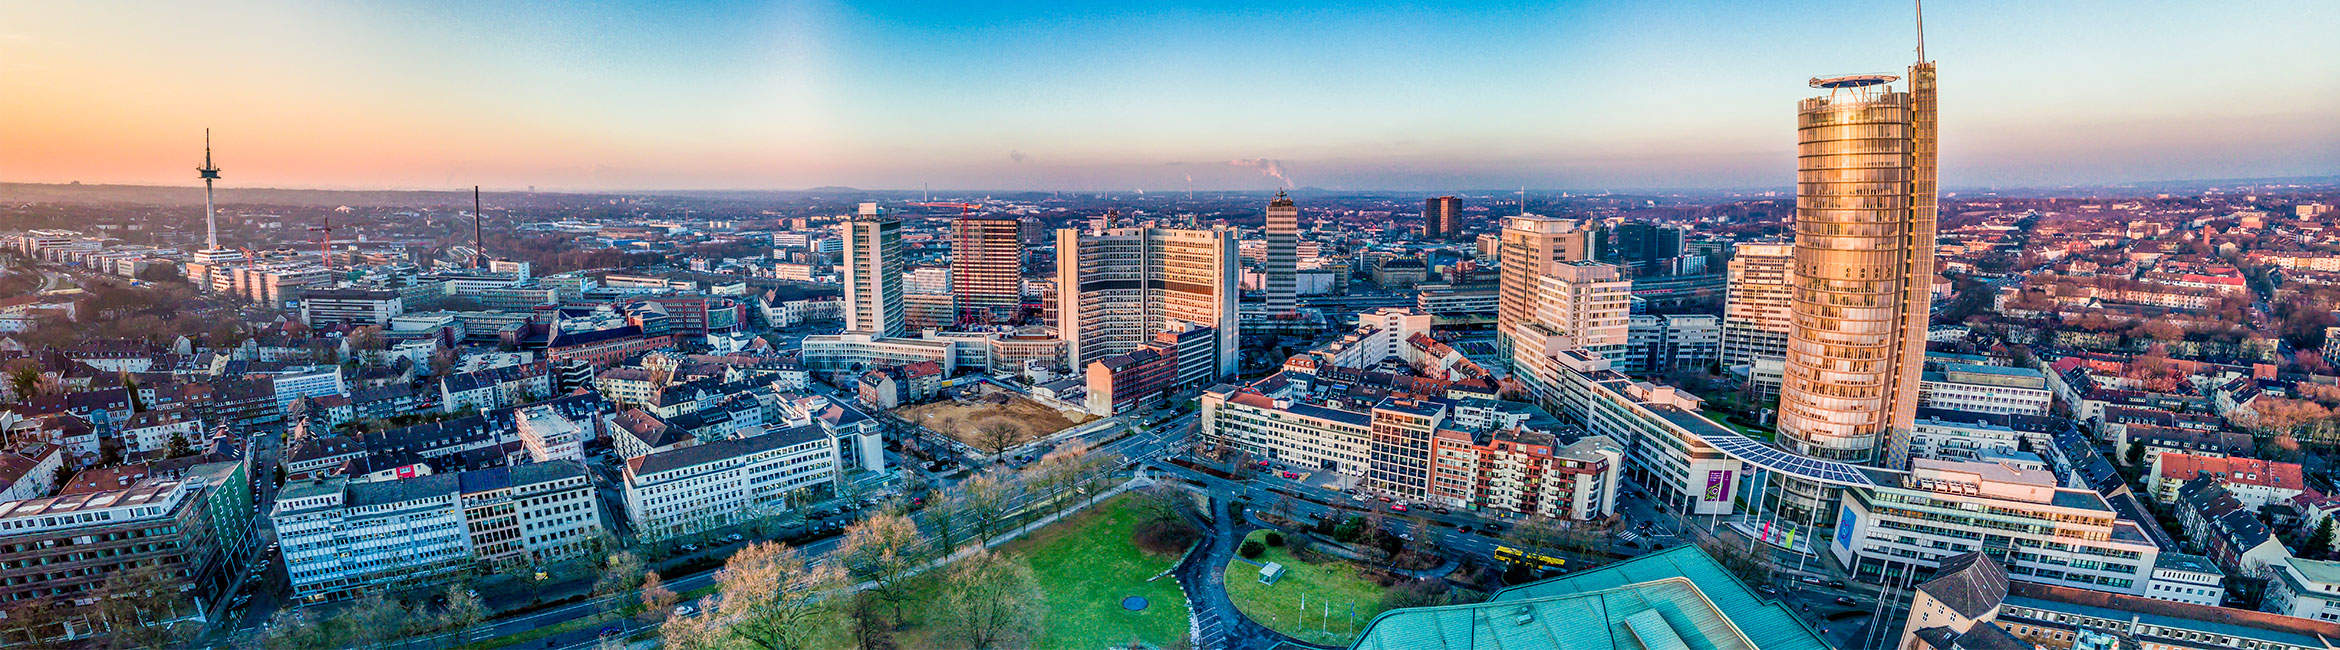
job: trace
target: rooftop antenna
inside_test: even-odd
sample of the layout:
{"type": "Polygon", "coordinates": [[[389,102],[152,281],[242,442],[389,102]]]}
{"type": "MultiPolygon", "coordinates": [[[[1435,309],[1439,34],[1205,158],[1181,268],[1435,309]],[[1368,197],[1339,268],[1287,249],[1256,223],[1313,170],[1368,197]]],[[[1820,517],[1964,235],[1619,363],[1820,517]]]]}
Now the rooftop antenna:
{"type": "Polygon", "coordinates": [[[205,164],[198,169],[199,177],[206,183],[206,193],[207,250],[216,250],[220,248],[216,224],[216,217],[213,184],[219,177],[220,169],[213,165],[211,147],[209,141],[209,128],[205,129],[205,164]]]}
{"type": "Polygon", "coordinates": [[[1925,54],[1922,9],[1922,0],[1913,0],[1915,5],[1916,11],[1917,47],[1916,48],[1917,58],[1919,62],[1924,62],[1927,60],[1925,54]]]}
{"type": "Polygon", "coordinates": [[[486,268],[486,256],[484,250],[483,228],[484,214],[481,207],[481,200],[480,187],[475,185],[474,190],[475,208],[474,212],[475,220],[475,243],[474,268],[486,268]]]}

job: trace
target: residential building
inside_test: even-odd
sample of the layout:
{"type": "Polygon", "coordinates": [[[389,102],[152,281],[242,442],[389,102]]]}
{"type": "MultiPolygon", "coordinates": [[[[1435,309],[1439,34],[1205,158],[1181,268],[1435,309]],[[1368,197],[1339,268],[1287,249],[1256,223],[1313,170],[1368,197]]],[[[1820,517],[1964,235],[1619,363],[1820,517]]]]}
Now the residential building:
{"type": "Polygon", "coordinates": [[[2214,563],[2206,557],[2166,551],[2157,556],[2150,585],[2145,596],[2150,598],[2206,606],[2220,606],[2225,598],[2225,576],[2214,563]]]}
{"type": "Polygon", "coordinates": [[[301,299],[301,315],[303,324],[313,327],[338,324],[387,327],[392,319],[404,313],[405,309],[400,292],[392,290],[350,288],[346,289],[311,289],[303,292],[301,299]]]}
{"type": "Polygon", "coordinates": [[[532,462],[541,464],[556,461],[584,462],[583,443],[592,436],[584,427],[564,416],[552,406],[534,406],[520,409],[515,414],[516,433],[532,462]]]}
{"type": "MultiPolygon", "coordinates": [[[[165,610],[173,618],[199,616],[225,598],[230,586],[227,535],[242,535],[241,529],[215,529],[206,490],[217,489],[201,477],[190,479],[145,478],[126,488],[0,502],[0,603],[14,604],[46,597],[69,619],[97,605],[97,593],[108,579],[136,567],[161,566],[164,581],[181,586],[187,600],[165,610]]],[[[71,636],[86,635],[92,626],[85,619],[71,636]]]]}
{"type": "Polygon", "coordinates": [[[2202,477],[2208,477],[2250,510],[2256,511],[2272,503],[2283,503],[2307,491],[2301,465],[2249,458],[2164,452],[2153,456],[2147,480],[2151,498],[2163,503],[2176,503],[2181,485],[2202,477]]]}
{"type": "Polygon", "coordinates": [[[1962,647],[1977,650],[2098,650],[2109,648],[2236,650],[2328,650],[2340,631],[2340,623],[2164,599],[2011,580],[2004,568],[1978,551],[1945,559],[1929,580],[1917,586],[1898,647],[1904,650],[1949,650],[1962,647]]]}
{"type": "Polygon", "coordinates": [[[940,392],[944,378],[942,365],[929,361],[921,361],[901,365],[876,368],[862,374],[858,379],[857,394],[863,403],[877,408],[890,410],[905,404],[914,404],[932,399],[940,392]]]}
{"type": "Polygon", "coordinates": [[[1478,432],[1441,428],[1432,439],[1429,503],[1458,510],[1491,511],[1583,521],[1605,518],[1615,513],[1618,480],[1622,473],[1623,450],[1615,440],[1595,435],[1564,443],[1552,433],[1523,429],[1500,429],[1478,432]]]}
{"type": "Polygon", "coordinates": [[[1178,377],[1180,366],[1177,348],[1169,346],[1150,345],[1130,352],[1093,361],[1085,369],[1087,394],[1085,406],[1089,412],[1105,418],[1154,403],[1178,377]]]}

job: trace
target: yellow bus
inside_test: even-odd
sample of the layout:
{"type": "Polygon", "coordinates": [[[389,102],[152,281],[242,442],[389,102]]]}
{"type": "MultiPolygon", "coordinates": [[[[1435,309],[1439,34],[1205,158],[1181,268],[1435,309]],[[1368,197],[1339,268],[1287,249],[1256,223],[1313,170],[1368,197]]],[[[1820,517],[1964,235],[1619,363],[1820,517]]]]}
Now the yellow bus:
{"type": "Polygon", "coordinates": [[[1533,553],[1510,547],[1498,546],[1493,553],[1495,557],[1506,562],[1517,563],[1528,563],[1541,568],[1557,568],[1565,565],[1565,559],[1533,553]]]}

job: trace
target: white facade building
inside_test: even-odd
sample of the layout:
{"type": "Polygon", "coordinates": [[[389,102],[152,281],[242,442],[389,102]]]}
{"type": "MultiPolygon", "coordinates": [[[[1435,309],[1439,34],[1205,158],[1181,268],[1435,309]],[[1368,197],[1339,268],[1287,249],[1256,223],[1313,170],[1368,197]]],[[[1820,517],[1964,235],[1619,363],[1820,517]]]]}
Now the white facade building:
{"type": "Polygon", "coordinates": [[[663,539],[746,521],[786,509],[788,495],[839,480],[839,456],[830,435],[818,426],[799,426],[750,437],[708,442],[628,459],[623,471],[626,512],[637,535],[644,539],[663,539]]]}

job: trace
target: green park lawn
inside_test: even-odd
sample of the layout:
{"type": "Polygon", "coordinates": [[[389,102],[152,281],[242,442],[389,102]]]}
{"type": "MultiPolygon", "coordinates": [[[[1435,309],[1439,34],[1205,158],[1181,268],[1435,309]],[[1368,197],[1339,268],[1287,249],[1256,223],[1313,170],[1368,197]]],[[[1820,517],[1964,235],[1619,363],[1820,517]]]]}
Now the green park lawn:
{"type": "MultiPolygon", "coordinates": [[[[997,549],[1026,559],[1047,595],[1047,623],[1035,649],[1094,650],[1127,646],[1133,636],[1155,647],[1169,647],[1189,634],[1189,618],[1182,591],[1173,576],[1146,581],[1177,563],[1177,556],[1155,556],[1144,553],[1133,543],[1133,535],[1144,514],[1133,497],[1125,494],[997,549]],[[1124,611],[1120,601],[1131,595],[1146,597],[1150,604],[1139,612],[1124,611]]],[[[903,648],[944,647],[934,639],[938,631],[916,623],[896,638],[903,648]]],[[[938,601],[939,585],[935,582],[943,571],[923,575],[911,621],[927,620],[918,610],[938,601]]]]}
{"type": "MultiPolygon", "coordinates": [[[[1256,561],[1263,565],[1272,561],[1285,567],[1285,574],[1271,586],[1258,581],[1260,567],[1237,557],[1227,565],[1224,581],[1230,600],[1253,621],[1300,640],[1327,645],[1349,645],[1356,629],[1383,611],[1380,604],[1385,589],[1361,577],[1355,567],[1341,560],[1313,565],[1295,558],[1285,546],[1269,546],[1256,561]]],[[[1247,540],[1261,540],[1266,531],[1253,531],[1247,540]]]]}

